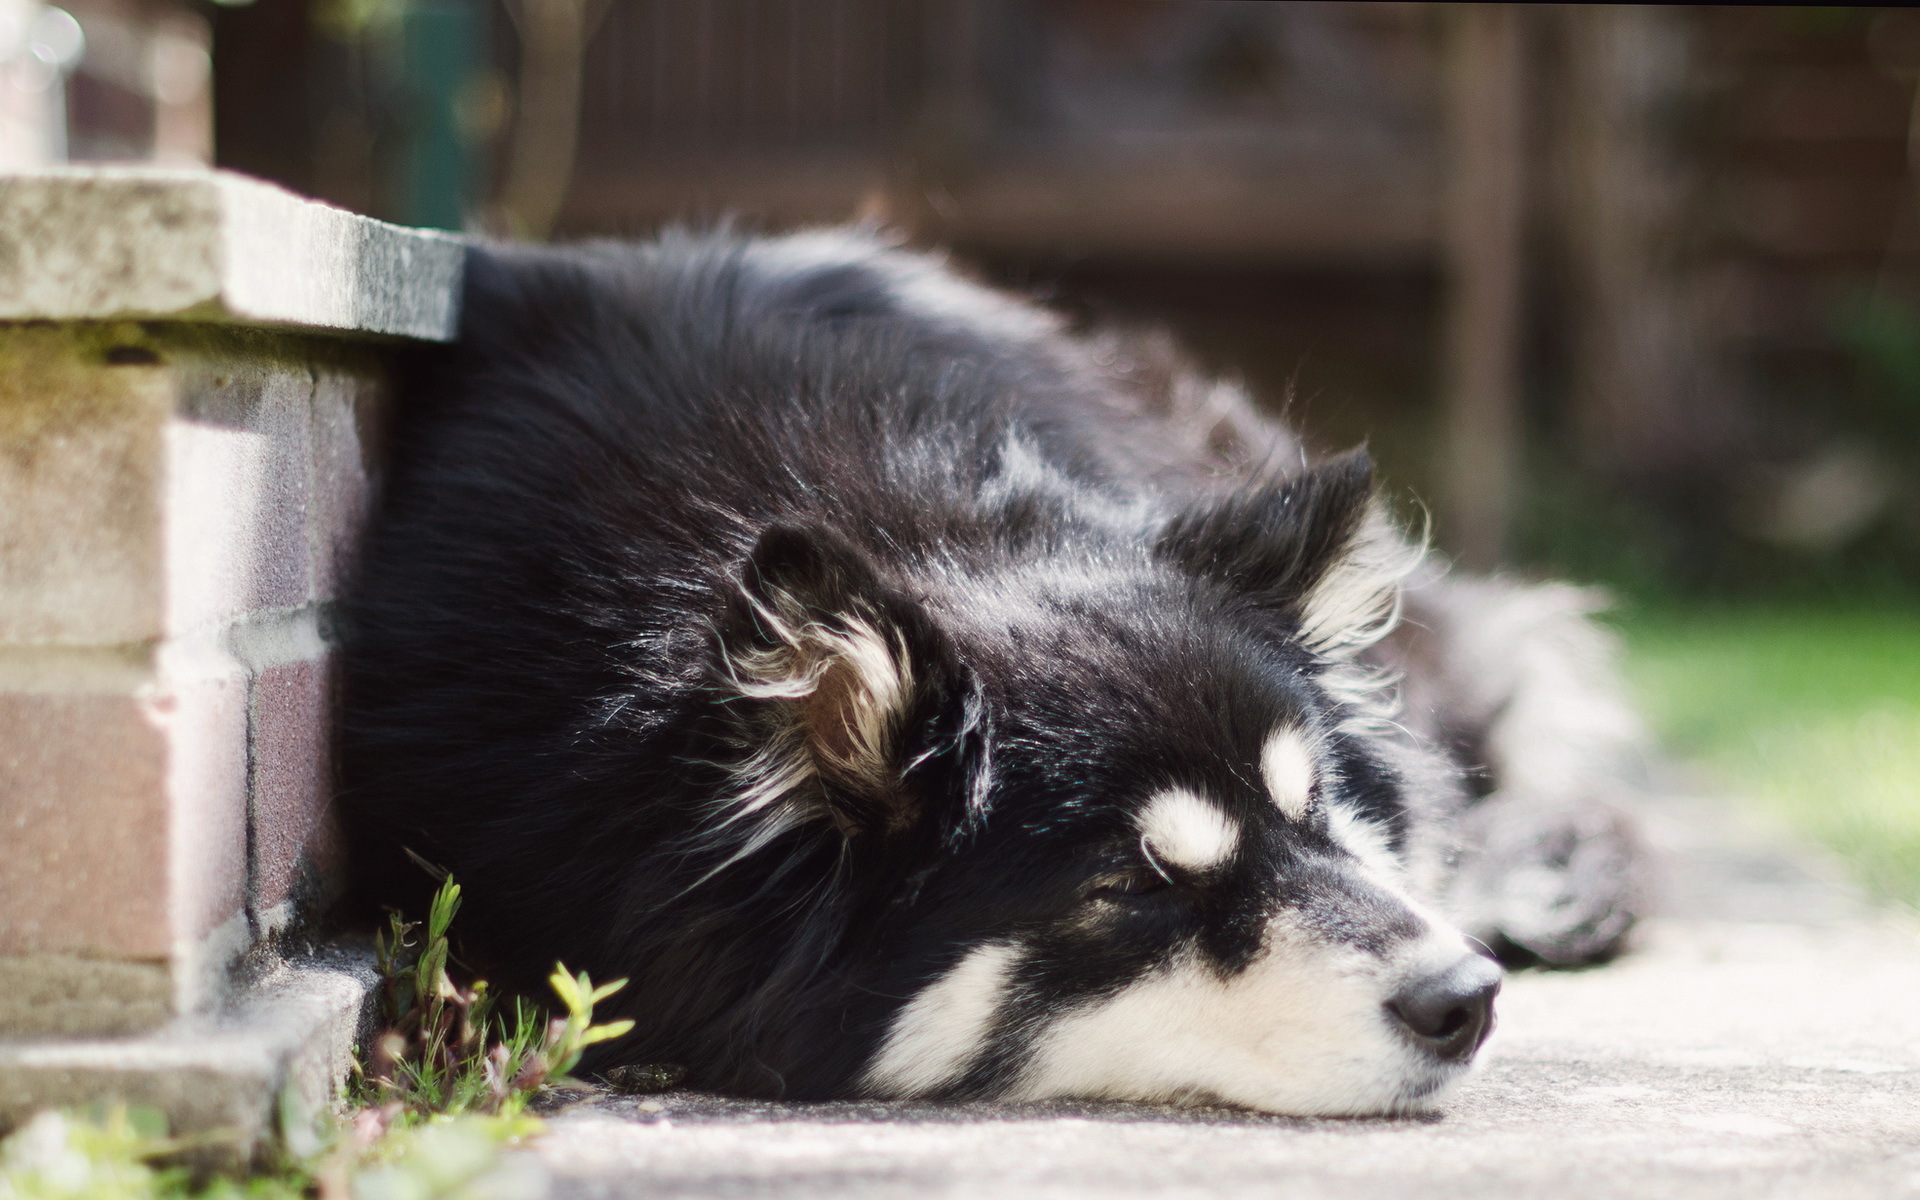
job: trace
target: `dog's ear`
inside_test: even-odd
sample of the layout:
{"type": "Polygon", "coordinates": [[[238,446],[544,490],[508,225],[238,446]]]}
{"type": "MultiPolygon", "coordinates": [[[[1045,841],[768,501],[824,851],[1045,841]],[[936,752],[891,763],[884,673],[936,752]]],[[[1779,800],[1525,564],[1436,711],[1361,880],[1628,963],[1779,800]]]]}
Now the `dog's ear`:
{"type": "Polygon", "coordinates": [[[742,568],[738,596],[721,629],[721,670],[743,747],[741,802],[751,808],[775,808],[789,821],[826,818],[847,835],[902,832],[918,823],[935,774],[949,767],[978,711],[969,676],[956,660],[949,640],[918,603],[884,583],[865,552],[826,529],[776,525],[762,536],[742,568]]]}
{"type": "Polygon", "coordinates": [[[1375,502],[1371,462],[1363,450],[1353,450],[1280,482],[1249,488],[1177,515],[1162,530],[1157,547],[1161,555],[1197,577],[1209,579],[1257,605],[1283,612],[1298,629],[1302,641],[1320,653],[1340,655],[1365,647],[1385,632],[1397,607],[1398,584],[1419,554],[1396,535],[1375,502]]]}

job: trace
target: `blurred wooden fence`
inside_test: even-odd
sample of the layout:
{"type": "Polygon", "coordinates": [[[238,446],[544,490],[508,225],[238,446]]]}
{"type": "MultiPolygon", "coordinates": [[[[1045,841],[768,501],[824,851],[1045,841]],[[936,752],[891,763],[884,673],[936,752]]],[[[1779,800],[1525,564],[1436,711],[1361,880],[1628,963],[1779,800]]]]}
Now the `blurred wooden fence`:
{"type": "MultiPolygon", "coordinates": [[[[1506,546],[1530,438],[1561,437],[1598,476],[1655,492],[1726,475],[1753,454],[1768,388],[1835,372],[1828,302],[1853,280],[1884,275],[1902,236],[1915,245],[1905,147],[1920,40],[1900,11],[1623,6],[1264,3],[1192,0],[611,0],[585,45],[576,160],[558,214],[562,233],[641,233],[667,220],[741,214],[766,227],[869,216],[988,261],[1286,276],[1310,291],[1346,273],[1389,272],[1433,280],[1432,343],[1411,343],[1428,379],[1430,485],[1444,541],[1470,562],[1493,564],[1506,546]]],[[[270,146],[258,134],[266,84],[244,43],[290,47],[301,35],[264,6],[221,13],[222,161],[363,204],[371,194],[290,161],[285,125],[270,146]]],[[[517,43],[506,19],[495,20],[502,78],[515,78],[517,43]]],[[[307,127],[325,126],[326,90],[307,87],[307,127]]]]}

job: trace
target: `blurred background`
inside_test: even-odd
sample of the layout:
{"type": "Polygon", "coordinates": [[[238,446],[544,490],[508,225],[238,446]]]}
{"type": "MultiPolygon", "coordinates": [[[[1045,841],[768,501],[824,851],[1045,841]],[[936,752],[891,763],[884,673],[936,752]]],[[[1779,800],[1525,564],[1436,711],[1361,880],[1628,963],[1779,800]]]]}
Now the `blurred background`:
{"type": "Polygon", "coordinates": [[[1679,755],[1835,848],[1884,896],[1920,901],[1920,11],[1893,8],[1262,3],[1239,0],[262,0],[230,6],[181,0],[0,0],[0,164],[140,159],[218,163],[392,221],[521,237],[644,234],[667,222],[732,218],[754,229],[868,219],[1089,320],[1170,328],[1209,369],[1239,377],[1323,450],[1368,440],[1397,495],[1432,512],[1438,543],[1464,565],[1604,586],[1650,714],[1679,755]]]}

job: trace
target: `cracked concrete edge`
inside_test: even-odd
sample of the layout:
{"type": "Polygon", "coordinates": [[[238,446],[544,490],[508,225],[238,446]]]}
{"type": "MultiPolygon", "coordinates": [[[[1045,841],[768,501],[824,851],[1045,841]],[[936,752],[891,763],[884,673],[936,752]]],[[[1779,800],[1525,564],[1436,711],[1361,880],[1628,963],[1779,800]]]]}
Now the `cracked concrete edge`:
{"type": "Polygon", "coordinates": [[[357,1044],[371,1030],[379,979],[370,947],[331,944],[262,965],[229,1005],[218,1012],[181,1018],[143,1035],[108,1038],[37,1038],[0,1040],[0,1131],[10,1129],[40,1110],[108,1101],[155,1107],[166,1113],[176,1135],[208,1135],[216,1157],[252,1157],[270,1140],[283,1104],[309,1115],[334,1106],[357,1044]]]}
{"type": "Polygon", "coordinates": [[[464,242],[444,233],[392,225],[311,201],[266,183],[231,173],[179,168],[118,166],[44,169],[0,174],[0,320],[169,319],[242,323],[446,341],[456,333],[464,242]]]}

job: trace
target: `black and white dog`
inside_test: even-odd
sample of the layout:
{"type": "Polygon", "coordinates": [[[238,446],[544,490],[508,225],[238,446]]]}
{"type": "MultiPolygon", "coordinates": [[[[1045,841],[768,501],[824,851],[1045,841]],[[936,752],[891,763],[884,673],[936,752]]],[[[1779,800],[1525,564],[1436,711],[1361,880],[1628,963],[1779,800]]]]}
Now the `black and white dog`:
{"type": "Polygon", "coordinates": [[[1604,651],[1563,593],[1415,579],[1431,620],[1383,642],[1421,555],[1389,527],[1359,453],[1307,466],[1293,441],[1230,388],[1197,382],[1153,343],[1069,334],[1053,316],[858,233],[668,235],[650,244],[474,250],[460,342],[424,356],[404,403],[384,512],[363,566],[346,663],[345,800],[364,889],[399,902],[421,877],[401,850],[451,869],[467,889],[466,954],[507,985],[530,985],[555,962],[633,982],[613,1003],[639,1025],[600,1060],[685,1063],[698,1087],[784,1097],[1093,1098],[1223,1103],[1296,1114],[1377,1114],[1425,1108],[1466,1071],[1491,1027],[1500,972],[1458,929],[1560,962],[1605,956],[1631,923],[1633,850],[1608,802],[1633,725],[1605,683],[1604,651]],[[1502,782],[1542,755],[1575,778],[1531,790],[1502,782]]]}

